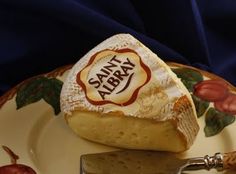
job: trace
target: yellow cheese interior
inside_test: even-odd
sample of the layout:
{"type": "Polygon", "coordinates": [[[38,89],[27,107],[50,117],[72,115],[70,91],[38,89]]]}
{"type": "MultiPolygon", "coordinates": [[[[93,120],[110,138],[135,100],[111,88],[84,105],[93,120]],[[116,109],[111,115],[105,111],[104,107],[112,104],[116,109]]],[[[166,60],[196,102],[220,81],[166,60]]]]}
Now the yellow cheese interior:
{"type": "Polygon", "coordinates": [[[72,115],[67,117],[66,118],[69,125],[78,135],[86,139],[96,142],[121,148],[136,149],[154,150],[178,152],[186,150],[186,143],[183,138],[180,134],[177,129],[171,121],[165,121],[159,122],[152,120],[148,119],[136,118],[120,115],[113,113],[102,115],[96,112],[82,111],[74,111],[72,115]]]}

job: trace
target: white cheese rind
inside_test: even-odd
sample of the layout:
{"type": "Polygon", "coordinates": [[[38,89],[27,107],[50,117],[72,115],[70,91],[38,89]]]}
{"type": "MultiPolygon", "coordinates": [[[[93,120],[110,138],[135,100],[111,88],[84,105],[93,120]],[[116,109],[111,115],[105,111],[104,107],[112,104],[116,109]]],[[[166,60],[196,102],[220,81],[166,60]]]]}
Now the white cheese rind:
{"type": "MultiPolygon", "coordinates": [[[[159,123],[170,122],[176,134],[184,144],[182,149],[188,149],[193,143],[199,129],[196,118],[196,113],[194,105],[190,95],[188,91],[182,83],[166,64],[155,54],[136,39],[128,34],[118,34],[104,41],[90,51],[74,65],[64,83],[61,94],[61,109],[67,117],[66,118],[70,126],[81,136],[80,131],[76,131],[76,124],[79,126],[79,122],[75,121],[74,125],[72,120],[77,120],[80,114],[73,114],[76,112],[81,111],[85,111],[93,113],[99,113],[105,117],[109,117],[109,113],[120,113],[125,117],[134,118],[141,121],[144,120],[150,120],[159,123]],[[88,64],[93,55],[103,50],[120,50],[122,49],[128,49],[133,50],[138,54],[142,62],[151,70],[151,76],[149,81],[139,89],[136,100],[135,101],[124,106],[110,103],[100,105],[96,105],[87,100],[88,99],[82,86],[77,83],[77,76],[88,64]]],[[[111,144],[120,147],[126,147],[121,143],[119,144],[111,144]]],[[[87,139],[98,141],[88,137],[87,139]]],[[[161,147],[156,146],[156,150],[161,147]]],[[[99,142],[101,143],[107,144],[105,142],[99,142]]],[[[175,148],[179,150],[181,148],[175,148]]]]}

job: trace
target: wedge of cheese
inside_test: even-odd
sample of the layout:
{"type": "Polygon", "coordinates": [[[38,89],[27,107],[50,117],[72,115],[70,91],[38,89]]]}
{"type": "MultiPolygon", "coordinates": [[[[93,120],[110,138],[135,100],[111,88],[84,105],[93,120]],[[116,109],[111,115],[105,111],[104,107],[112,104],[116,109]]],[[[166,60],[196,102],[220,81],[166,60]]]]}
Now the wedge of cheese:
{"type": "Polygon", "coordinates": [[[104,41],[90,51],[74,65],[64,83],[61,94],[61,108],[65,115],[65,118],[68,124],[79,136],[92,141],[108,145],[122,148],[152,150],[180,152],[188,149],[193,143],[198,132],[199,128],[196,118],[196,114],[194,104],[188,91],[182,83],[165,63],[160,58],[131,35],[127,34],[118,34],[104,41]]]}

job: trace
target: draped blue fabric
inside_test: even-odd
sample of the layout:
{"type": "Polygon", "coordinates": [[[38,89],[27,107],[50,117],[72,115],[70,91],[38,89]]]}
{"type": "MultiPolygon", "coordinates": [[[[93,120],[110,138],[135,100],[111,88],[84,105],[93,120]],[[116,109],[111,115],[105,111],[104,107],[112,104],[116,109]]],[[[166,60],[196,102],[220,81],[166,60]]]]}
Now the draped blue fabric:
{"type": "Polygon", "coordinates": [[[169,0],[161,1],[121,0],[117,1],[109,0],[20,0],[0,0],[0,95],[21,81],[35,75],[48,72],[60,66],[77,62],[81,56],[105,39],[117,33],[130,33],[136,37],[158,55],[165,61],[171,61],[186,64],[210,71],[221,76],[236,86],[236,1],[228,0],[221,1],[216,0],[212,1],[200,0],[185,0],[177,1],[169,0]]]}

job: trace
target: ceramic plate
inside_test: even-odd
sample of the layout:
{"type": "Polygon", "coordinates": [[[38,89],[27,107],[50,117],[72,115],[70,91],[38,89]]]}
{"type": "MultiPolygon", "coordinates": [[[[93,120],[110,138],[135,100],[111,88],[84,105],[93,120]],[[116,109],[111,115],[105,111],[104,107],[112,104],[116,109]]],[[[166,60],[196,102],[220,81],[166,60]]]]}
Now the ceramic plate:
{"type": "MultiPolygon", "coordinates": [[[[9,149],[19,157],[15,162],[31,167],[37,174],[63,174],[67,173],[74,174],[79,174],[80,166],[80,156],[83,154],[116,150],[114,148],[84,140],[74,134],[66,124],[63,115],[60,111],[59,98],[61,88],[64,80],[70,70],[71,66],[66,66],[57,69],[52,72],[29,79],[16,86],[0,98],[0,144],[6,148],[0,147],[0,173],[3,168],[15,161],[10,160],[12,153],[9,154],[9,149]]],[[[183,82],[192,94],[198,111],[200,130],[194,145],[186,152],[179,155],[181,158],[203,156],[207,154],[212,155],[216,152],[224,152],[236,150],[236,136],[235,132],[236,128],[235,118],[236,110],[236,105],[235,88],[224,80],[212,74],[190,67],[173,63],[169,63],[172,69],[183,82]]],[[[202,170],[195,173],[205,173],[202,170]]],[[[217,173],[213,169],[210,173],[217,173]]],[[[223,172],[227,174],[233,172],[223,172]]]]}

